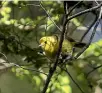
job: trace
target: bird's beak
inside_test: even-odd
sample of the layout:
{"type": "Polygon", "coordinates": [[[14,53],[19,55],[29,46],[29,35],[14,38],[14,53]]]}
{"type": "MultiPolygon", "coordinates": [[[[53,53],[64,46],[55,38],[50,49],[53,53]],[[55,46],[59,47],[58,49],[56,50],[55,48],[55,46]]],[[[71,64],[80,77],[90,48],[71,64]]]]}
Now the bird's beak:
{"type": "Polygon", "coordinates": [[[37,48],[42,48],[42,44],[41,44],[37,46],[39,47],[37,48]]]}
{"type": "Polygon", "coordinates": [[[45,45],[44,44],[41,44],[37,47],[41,47],[45,45]]]}
{"type": "Polygon", "coordinates": [[[41,47],[42,45],[41,44],[37,47],[41,47]]]}

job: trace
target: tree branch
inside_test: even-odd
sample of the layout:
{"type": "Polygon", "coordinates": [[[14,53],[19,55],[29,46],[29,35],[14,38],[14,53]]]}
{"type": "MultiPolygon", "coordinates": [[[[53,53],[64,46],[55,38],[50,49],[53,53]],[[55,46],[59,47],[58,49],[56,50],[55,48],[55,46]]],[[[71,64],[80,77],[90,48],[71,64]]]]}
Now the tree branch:
{"type": "Polygon", "coordinates": [[[40,3],[41,8],[46,12],[46,13],[49,18],[57,28],[60,32],[61,30],[57,25],[52,19],[50,15],[43,6],[41,2],[40,3]]]}
{"type": "Polygon", "coordinates": [[[92,11],[101,7],[102,5],[102,3],[94,7],[87,9],[76,14],[71,16],[67,19],[67,21],[71,20],[71,19],[81,15],[92,11]]]}
{"type": "Polygon", "coordinates": [[[82,41],[90,30],[94,25],[97,20],[98,16],[97,18],[97,14],[95,18],[95,19],[92,23],[88,29],[82,37],[80,41],[81,43],[82,41]]]}
{"type": "Polygon", "coordinates": [[[69,72],[68,71],[67,66],[66,69],[61,68],[68,74],[68,75],[72,80],[82,93],[84,93],[84,92],[78,84],[73,78],[69,72]]]}
{"type": "Polygon", "coordinates": [[[43,89],[41,93],[46,93],[46,91],[50,82],[51,79],[55,71],[58,64],[58,61],[61,50],[63,41],[64,39],[64,35],[66,30],[66,26],[68,21],[67,20],[65,15],[64,17],[65,19],[63,23],[63,27],[62,32],[60,38],[59,46],[57,54],[56,59],[53,66],[50,68],[49,73],[47,78],[43,89]]]}
{"type": "Polygon", "coordinates": [[[102,14],[102,7],[101,7],[99,16],[95,25],[91,36],[88,44],[73,58],[76,59],[89,47],[89,46],[92,41],[94,36],[96,32],[96,30],[100,22],[102,14]]]}
{"type": "Polygon", "coordinates": [[[83,2],[84,1],[80,1],[74,5],[66,16],[67,18],[71,13],[77,6],[83,2]]]}
{"type": "Polygon", "coordinates": [[[93,72],[98,69],[102,67],[102,65],[96,67],[94,67],[92,71],[91,69],[91,71],[87,73],[86,77],[87,77],[93,72]]]}

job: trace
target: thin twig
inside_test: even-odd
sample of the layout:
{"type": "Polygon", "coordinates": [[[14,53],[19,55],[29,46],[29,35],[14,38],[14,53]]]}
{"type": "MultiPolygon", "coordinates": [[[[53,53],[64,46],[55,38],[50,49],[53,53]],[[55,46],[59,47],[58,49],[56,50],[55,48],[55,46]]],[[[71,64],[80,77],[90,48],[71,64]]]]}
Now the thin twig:
{"type": "Polygon", "coordinates": [[[99,16],[95,25],[91,36],[88,44],[73,58],[76,59],[89,47],[89,46],[92,41],[94,36],[96,32],[96,30],[100,22],[101,17],[102,13],[102,9],[101,7],[99,16]]]}
{"type": "Polygon", "coordinates": [[[85,93],[78,84],[73,78],[69,72],[68,71],[67,66],[66,69],[61,68],[63,69],[61,70],[64,70],[72,80],[82,93],[85,93]]]}
{"type": "MultiPolygon", "coordinates": [[[[101,19],[102,13],[102,7],[101,7],[99,16],[98,21],[95,27],[97,28],[98,25],[101,19]]],[[[87,74],[87,78],[89,75],[90,74],[97,69],[101,67],[102,67],[102,65],[95,67],[94,69],[87,74]]]]}
{"type": "Polygon", "coordinates": [[[40,71],[30,68],[23,67],[15,63],[13,63],[9,62],[9,61],[6,55],[0,52],[0,55],[1,53],[4,57],[6,61],[5,63],[13,64],[11,65],[14,66],[28,70],[33,71],[35,71],[43,74],[47,76],[47,74],[41,71],[40,71]]]}
{"type": "Polygon", "coordinates": [[[92,71],[91,69],[91,71],[87,73],[86,77],[87,77],[93,72],[98,69],[102,67],[102,65],[96,67],[94,67],[92,71]]]}
{"type": "Polygon", "coordinates": [[[0,52],[1,55],[3,55],[7,63],[10,63],[7,57],[4,53],[0,52]]]}
{"type": "Polygon", "coordinates": [[[68,17],[71,13],[77,6],[83,2],[84,1],[80,1],[74,5],[70,10],[68,14],[65,16],[68,17]]]}
{"type": "Polygon", "coordinates": [[[26,4],[29,5],[40,7],[43,9],[49,18],[57,28],[60,32],[61,30],[59,26],[58,28],[58,26],[54,21],[54,19],[53,21],[50,15],[47,11],[43,6],[41,2],[42,1],[38,1],[41,3],[39,5],[33,4],[26,4]]]}
{"type": "Polygon", "coordinates": [[[43,6],[41,2],[40,3],[41,8],[46,12],[46,13],[49,18],[58,29],[60,32],[62,31],[52,19],[50,15],[47,11],[43,6]]]}
{"type": "Polygon", "coordinates": [[[27,70],[34,71],[40,73],[41,73],[47,76],[47,74],[41,71],[30,68],[20,66],[20,65],[14,63],[14,66],[27,70]]]}
{"type": "Polygon", "coordinates": [[[97,14],[95,18],[95,19],[92,23],[88,29],[84,34],[81,39],[80,42],[82,42],[82,41],[85,37],[87,34],[91,29],[97,20],[98,16],[97,18],[97,14]]]}
{"type": "Polygon", "coordinates": [[[73,58],[76,59],[87,49],[92,41],[96,31],[99,21],[98,21],[96,25],[95,26],[90,39],[88,44],[73,58]]]}
{"type": "Polygon", "coordinates": [[[99,4],[97,0],[95,0],[95,1],[95,2],[98,6],[99,4]]]}
{"type": "Polygon", "coordinates": [[[73,15],[68,18],[67,21],[71,20],[71,19],[81,15],[92,11],[101,7],[102,5],[102,3],[96,6],[85,10],[73,15]]]}

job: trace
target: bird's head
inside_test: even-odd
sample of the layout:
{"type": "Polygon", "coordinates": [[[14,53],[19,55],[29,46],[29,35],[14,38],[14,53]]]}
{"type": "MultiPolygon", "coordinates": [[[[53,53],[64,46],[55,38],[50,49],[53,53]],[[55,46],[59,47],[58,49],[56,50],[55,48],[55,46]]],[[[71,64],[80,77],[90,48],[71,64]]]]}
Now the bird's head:
{"type": "Polygon", "coordinates": [[[44,36],[46,37],[42,37],[39,41],[40,45],[39,46],[43,49],[45,53],[49,53],[50,54],[51,53],[52,54],[57,51],[58,43],[59,45],[57,38],[54,36],[44,36]]]}
{"type": "Polygon", "coordinates": [[[48,37],[42,37],[39,41],[40,45],[38,46],[41,46],[45,51],[46,47],[49,47],[51,42],[50,38],[48,37]]]}

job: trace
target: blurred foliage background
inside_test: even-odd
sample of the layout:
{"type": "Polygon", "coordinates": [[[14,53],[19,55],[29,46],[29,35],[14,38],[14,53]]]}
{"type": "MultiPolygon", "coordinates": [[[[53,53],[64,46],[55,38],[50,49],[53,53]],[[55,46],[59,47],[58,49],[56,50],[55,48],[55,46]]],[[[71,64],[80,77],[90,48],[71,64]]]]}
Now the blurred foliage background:
{"type": "MultiPolygon", "coordinates": [[[[64,13],[63,2],[59,1],[45,1],[41,2],[37,1],[22,1],[14,0],[12,1],[0,1],[0,73],[0,93],[41,93],[41,91],[43,87],[49,70],[49,66],[51,65],[48,58],[44,55],[41,54],[42,50],[38,47],[39,43],[39,39],[43,36],[52,35],[56,34],[60,35],[61,33],[58,29],[58,27],[62,28],[63,15],[64,13]],[[15,66],[11,64],[9,63],[15,63],[15,66]]],[[[95,37],[92,44],[89,47],[77,60],[74,60],[72,65],[66,65],[68,69],[68,72],[71,73],[72,78],[64,71],[59,67],[57,69],[54,75],[51,80],[50,84],[48,88],[47,93],[81,93],[80,89],[78,87],[72,79],[73,78],[76,83],[81,87],[84,92],[91,93],[101,93],[102,91],[102,70],[101,66],[102,64],[102,39],[101,41],[102,36],[98,34],[98,30],[102,35],[101,31],[100,26],[99,26],[95,37]],[[96,41],[98,42],[93,42],[96,41]]],[[[80,39],[84,32],[87,28],[93,21],[97,15],[98,13],[98,9],[97,11],[91,12],[78,17],[74,18],[70,21],[68,25],[69,25],[70,34],[67,35],[71,36],[73,39],[80,40],[80,39]],[[78,36],[74,36],[77,34],[78,32],[78,36]]],[[[78,12],[94,6],[94,2],[87,2],[87,1],[77,6],[71,14],[72,15],[78,12]]],[[[88,38],[84,38],[83,42],[87,43],[89,40],[90,35],[91,37],[91,31],[93,30],[90,30],[90,34],[88,34],[88,38]]]]}

